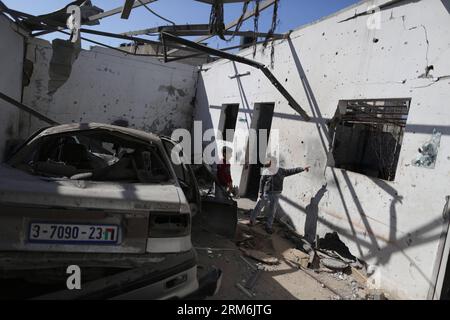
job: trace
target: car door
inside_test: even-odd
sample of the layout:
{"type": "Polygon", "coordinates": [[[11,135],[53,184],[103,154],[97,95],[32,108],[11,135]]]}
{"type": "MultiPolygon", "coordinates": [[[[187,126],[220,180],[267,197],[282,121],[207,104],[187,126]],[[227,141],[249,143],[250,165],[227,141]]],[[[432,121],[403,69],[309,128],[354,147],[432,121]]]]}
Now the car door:
{"type": "MultiPolygon", "coordinates": [[[[230,238],[234,238],[237,225],[237,204],[228,193],[218,182],[216,177],[211,171],[207,165],[203,164],[199,165],[177,164],[172,162],[178,179],[191,205],[196,211],[196,215],[193,221],[193,225],[200,225],[212,232],[230,238]]],[[[171,153],[176,143],[167,138],[163,138],[162,140],[168,154],[171,159],[171,153]]]]}
{"type": "Polygon", "coordinates": [[[220,184],[215,174],[213,173],[208,165],[202,164],[203,165],[190,166],[193,170],[199,185],[202,202],[202,213],[196,218],[202,226],[213,232],[232,239],[235,235],[237,224],[237,214],[238,208],[237,203],[225,189],[220,184]]]}
{"type": "Polygon", "coordinates": [[[174,148],[176,148],[176,144],[171,140],[166,138],[162,138],[163,145],[171,162],[180,185],[191,208],[192,216],[195,216],[202,208],[201,197],[199,193],[199,189],[194,175],[191,168],[187,165],[179,161],[174,162],[171,156],[174,148]]]}

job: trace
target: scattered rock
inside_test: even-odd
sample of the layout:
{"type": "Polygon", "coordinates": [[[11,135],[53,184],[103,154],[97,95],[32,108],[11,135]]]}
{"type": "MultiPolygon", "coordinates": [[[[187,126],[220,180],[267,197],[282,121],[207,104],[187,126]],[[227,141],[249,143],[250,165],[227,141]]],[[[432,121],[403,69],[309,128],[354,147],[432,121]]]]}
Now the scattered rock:
{"type": "Polygon", "coordinates": [[[246,295],[250,298],[253,298],[253,294],[246,289],[239,283],[238,284],[237,282],[236,287],[239,289],[246,295]]]}
{"type": "Polygon", "coordinates": [[[348,264],[340,260],[331,258],[322,258],[320,262],[326,267],[331,269],[338,270],[342,270],[348,267],[348,264]]]}
{"type": "Polygon", "coordinates": [[[269,255],[261,251],[249,249],[245,249],[241,248],[241,249],[244,254],[245,255],[263,263],[269,265],[275,265],[279,264],[279,260],[275,257],[269,255]]]}
{"type": "Polygon", "coordinates": [[[365,299],[368,300],[388,300],[384,293],[378,290],[372,290],[368,293],[366,294],[365,299]]]}
{"type": "Polygon", "coordinates": [[[365,286],[367,282],[367,278],[363,273],[363,272],[356,269],[352,267],[351,270],[351,274],[354,279],[355,280],[360,284],[364,286],[365,286]]]}
{"type": "Polygon", "coordinates": [[[339,273],[335,273],[334,272],[333,277],[341,281],[346,280],[347,280],[347,276],[343,273],[341,272],[337,272],[339,273]]]}

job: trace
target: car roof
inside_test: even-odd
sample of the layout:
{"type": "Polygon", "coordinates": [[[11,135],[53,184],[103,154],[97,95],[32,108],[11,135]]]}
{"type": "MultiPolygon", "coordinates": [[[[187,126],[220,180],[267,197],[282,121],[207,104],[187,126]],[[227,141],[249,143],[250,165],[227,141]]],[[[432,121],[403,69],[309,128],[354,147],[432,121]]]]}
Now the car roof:
{"type": "Polygon", "coordinates": [[[148,140],[156,142],[160,141],[160,137],[158,135],[140,130],[118,126],[100,123],[90,122],[92,123],[76,123],[59,125],[50,127],[44,130],[38,134],[35,138],[39,138],[44,136],[63,133],[72,132],[92,130],[106,130],[120,133],[136,137],[142,139],[148,140]]]}

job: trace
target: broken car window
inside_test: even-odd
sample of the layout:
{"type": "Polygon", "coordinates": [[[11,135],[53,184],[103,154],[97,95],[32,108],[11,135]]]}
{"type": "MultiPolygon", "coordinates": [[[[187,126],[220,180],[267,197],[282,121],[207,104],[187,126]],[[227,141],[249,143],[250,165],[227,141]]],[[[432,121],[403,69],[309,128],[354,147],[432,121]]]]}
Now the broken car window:
{"type": "Polygon", "coordinates": [[[171,178],[169,171],[159,149],[156,145],[121,134],[103,130],[89,130],[51,135],[42,137],[32,142],[21,150],[8,163],[12,166],[32,174],[52,178],[66,178],[76,180],[113,181],[151,183],[157,183],[167,181],[171,178]]]}

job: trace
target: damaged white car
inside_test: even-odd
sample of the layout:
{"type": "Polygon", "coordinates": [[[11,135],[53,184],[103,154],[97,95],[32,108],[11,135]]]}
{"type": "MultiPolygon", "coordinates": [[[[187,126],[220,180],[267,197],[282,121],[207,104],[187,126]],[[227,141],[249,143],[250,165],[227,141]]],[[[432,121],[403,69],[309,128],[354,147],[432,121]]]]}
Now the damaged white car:
{"type": "Polygon", "coordinates": [[[193,171],[188,165],[172,163],[170,154],[175,145],[170,139],[132,129],[109,125],[90,123],[62,125],[40,130],[19,147],[0,168],[0,298],[16,297],[20,298],[79,299],[160,299],[185,298],[197,291],[199,287],[196,257],[190,238],[192,215],[201,209],[201,198],[193,171]],[[66,287],[67,269],[72,264],[81,269],[81,290],[70,290],[66,287]]]}

